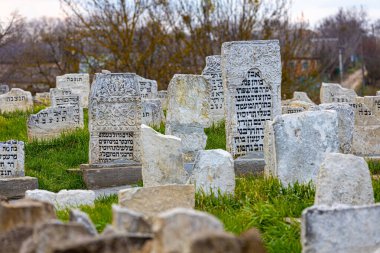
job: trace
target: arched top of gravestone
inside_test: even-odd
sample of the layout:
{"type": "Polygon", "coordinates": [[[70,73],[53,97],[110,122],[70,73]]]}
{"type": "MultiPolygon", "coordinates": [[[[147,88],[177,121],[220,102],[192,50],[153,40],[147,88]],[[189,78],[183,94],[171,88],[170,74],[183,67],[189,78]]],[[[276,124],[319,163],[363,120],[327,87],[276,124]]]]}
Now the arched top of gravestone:
{"type": "Polygon", "coordinates": [[[205,75],[211,72],[221,72],[221,55],[214,55],[210,56],[207,56],[206,59],[206,66],[202,72],[202,75],[205,75]]]}
{"type": "Polygon", "coordinates": [[[97,73],[91,90],[91,98],[117,98],[136,97],[136,98],[140,96],[140,90],[136,74],[132,73],[106,73],[108,74],[101,73],[97,73]]]}

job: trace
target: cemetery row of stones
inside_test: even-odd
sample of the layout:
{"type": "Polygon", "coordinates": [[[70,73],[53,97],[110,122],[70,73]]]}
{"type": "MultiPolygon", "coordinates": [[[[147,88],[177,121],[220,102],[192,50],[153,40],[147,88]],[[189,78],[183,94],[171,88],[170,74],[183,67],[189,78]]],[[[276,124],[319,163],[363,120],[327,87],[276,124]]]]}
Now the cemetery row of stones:
{"type": "MultiPolygon", "coordinates": [[[[152,224],[152,231],[159,227],[175,238],[184,235],[170,226],[177,224],[192,230],[189,234],[202,231],[207,223],[181,213],[189,211],[168,209],[178,207],[194,208],[194,191],[201,189],[207,194],[233,194],[235,186],[235,173],[264,171],[265,175],[278,178],[284,186],[312,181],[316,186],[315,206],[305,210],[302,219],[302,236],[303,252],[372,252],[380,246],[380,231],[376,217],[380,207],[374,204],[373,190],[368,166],[363,157],[380,155],[379,114],[380,96],[358,97],[353,90],[347,90],[336,84],[321,84],[321,105],[314,104],[305,93],[296,92],[291,100],[281,101],[281,70],[280,49],[278,41],[223,42],[221,56],[206,57],[206,67],[201,75],[175,75],[169,84],[167,94],[159,97],[156,83],[131,73],[110,73],[106,71],[96,74],[90,92],[88,74],[80,78],[73,74],[57,77],[57,88],[50,91],[52,107],[31,116],[28,122],[28,135],[31,139],[40,138],[45,139],[57,137],[61,133],[72,128],[83,127],[83,107],[89,106],[89,164],[81,166],[84,181],[90,190],[132,183],[142,177],[144,187],[119,191],[119,202],[143,223],[152,224]],[[220,120],[226,120],[226,150],[205,150],[207,138],[203,129],[220,120]],[[162,106],[167,109],[165,135],[156,132],[142,122],[148,110],[142,108],[144,103],[157,100],[158,121],[144,122],[150,125],[160,124],[163,119],[162,106]],[[159,211],[168,211],[170,216],[187,217],[192,221],[162,220],[158,223],[151,222],[159,211]],[[340,230],[348,231],[341,236],[340,230]]],[[[1,144],[1,183],[11,197],[16,180],[22,181],[23,190],[34,188],[23,178],[23,142],[10,141],[1,144]]],[[[15,88],[0,97],[1,111],[8,111],[14,108],[30,108],[31,96],[15,88]]],[[[154,240],[163,248],[152,252],[202,252],[183,248],[187,244],[180,240],[167,239],[161,234],[154,234],[154,240]],[[166,245],[169,241],[176,241],[173,249],[166,245]]],[[[27,192],[26,197],[48,201],[59,207],[71,201],[56,195],[37,190],[27,192]]],[[[212,244],[216,250],[219,243],[201,242],[208,245],[212,244]]],[[[67,198],[74,198],[75,194],[66,194],[67,198]]],[[[235,240],[221,240],[229,243],[235,240]]],[[[241,252],[237,250],[220,252],[241,252]]]]}

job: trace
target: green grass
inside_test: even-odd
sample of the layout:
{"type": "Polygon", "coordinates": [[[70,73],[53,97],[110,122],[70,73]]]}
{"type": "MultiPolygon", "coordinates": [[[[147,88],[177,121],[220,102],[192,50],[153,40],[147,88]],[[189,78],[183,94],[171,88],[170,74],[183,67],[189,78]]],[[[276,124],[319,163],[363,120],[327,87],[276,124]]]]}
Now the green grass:
{"type": "MultiPolygon", "coordinates": [[[[236,179],[235,195],[221,195],[217,198],[212,196],[206,196],[199,191],[196,195],[196,209],[213,214],[223,222],[227,231],[238,234],[252,227],[258,228],[261,232],[268,252],[301,252],[300,237],[300,225],[295,222],[291,224],[285,222],[285,218],[300,218],[303,209],[312,205],[314,201],[315,190],[312,185],[296,185],[285,189],[276,178],[266,179],[261,175],[236,179]]],[[[20,113],[0,114],[0,141],[13,139],[25,141],[25,159],[26,175],[38,177],[40,188],[56,192],[62,189],[85,189],[81,176],[65,171],[70,168],[77,168],[80,164],[88,162],[88,148],[89,138],[87,116],[87,111],[85,111],[85,128],[81,129],[51,141],[38,141],[28,142],[27,135],[26,122],[30,113],[20,113]]],[[[84,206],[79,208],[89,214],[98,231],[102,231],[112,220],[111,204],[117,203],[117,195],[97,199],[94,207],[84,206]]],[[[225,149],[226,143],[224,121],[204,130],[208,137],[206,149],[225,149]]],[[[380,180],[374,179],[373,185],[376,202],[380,202],[380,180]]],[[[373,161],[368,161],[369,167],[372,174],[380,174],[380,163],[373,161]]],[[[57,213],[59,218],[66,221],[69,217],[68,209],[57,213]]],[[[154,130],[165,133],[165,125],[162,124],[154,130]]],[[[37,108],[35,112],[41,109],[37,108]]]]}

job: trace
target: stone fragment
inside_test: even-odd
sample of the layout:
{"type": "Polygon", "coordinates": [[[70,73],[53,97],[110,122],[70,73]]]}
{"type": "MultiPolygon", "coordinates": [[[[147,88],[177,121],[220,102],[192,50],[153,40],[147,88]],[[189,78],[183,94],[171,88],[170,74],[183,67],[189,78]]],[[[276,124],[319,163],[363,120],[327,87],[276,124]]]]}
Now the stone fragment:
{"type": "Polygon", "coordinates": [[[195,204],[195,189],[194,185],[163,185],[165,186],[147,187],[137,187],[123,190],[119,191],[118,197],[120,206],[142,213],[146,216],[154,216],[161,212],[174,208],[178,207],[189,208],[194,208],[195,204]]]}
{"type": "Polygon", "coordinates": [[[165,117],[162,108],[161,104],[161,100],[157,99],[144,99],[142,102],[142,124],[143,124],[154,127],[159,127],[161,123],[165,121],[165,117]]]}
{"type": "Polygon", "coordinates": [[[148,234],[152,233],[151,229],[151,225],[148,221],[143,214],[118,205],[112,205],[113,219],[112,224],[115,229],[119,231],[124,231],[128,233],[141,234],[148,234]]]}
{"type": "Polygon", "coordinates": [[[374,252],[379,248],[380,242],[380,222],[379,218],[380,212],[380,204],[375,205],[361,206],[335,206],[331,207],[323,206],[315,206],[305,209],[302,214],[301,240],[303,253],[328,253],[332,252],[341,253],[374,252]]]}
{"type": "Polygon", "coordinates": [[[0,113],[6,113],[18,111],[29,111],[33,109],[33,99],[31,93],[18,88],[13,88],[12,90],[7,93],[0,95],[0,113]]]}
{"type": "Polygon", "coordinates": [[[199,151],[196,157],[193,171],[191,177],[191,183],[195,184],[197,191],[203,191],[206,195],[213,194],[218,197],[219,192],[222,194],[234,194],[235,186],[235,179],[234,162],[232,157],[230,153],[221,149],[217,149],[213,150],[203,150],[199,151]]]}
{"type": "Polygon", "coordinates": [[[184,208],[176,208],[159,214],[154,221],[153,226],[154,237],[153,246],[153,252],[184,252],[186,246],[186,242],[193,236],[200,233],[222,232],[224,231],[222,223],[212,215],[202,212],[184,208]]]}
{"type": "Polygon", "coordinates": [[[24,151],[24,142],[13,140],[4,142],[0,142],[0,178],[22,177],[25,176],[24,163],[25,158],[24,151]]]}
{"type": "Polygon", "coordinates": [[[0,95],[4,94],[9,92],[9,86],[6,84],[0,84],[0,95]]]}
{"type": "Polygon", "coordinates": [[[157,97],[158,90],[157,81],[148,79],[142,77],[137,75],[136,77],[140,87],[140,94],[142,99],[156,99],[157,97]]]}
{"type": "Polygon", "coordinates": [[[85,227],[80,224],[76,223],[67,223],[65,224],[58,221],[51,221],[39,225],[34,228],[33,234],[28,240],[24,241],[20,249],[20,253],[50,253],[54,252],[54,248],[58,245],[65,243],[72,244],[76,242],[82,241],[86,239],[90,239],[92,236],[86,229],[85,227]]]}
{"type": "Polygon", "coordinates": [[[144,187],[155,186],[169,184],[186,184],[188,176],[184,169],[182,153],[182,145],[181,141],[178,137],[160,134],[148,126],[142,125],[141,128],[141,143],[142,165],[142,174],[144,187]]]}
{"type": "Polygon", "coordinates": [[[45,222],[48,220],[56,218],[55,212],[53,206],[48,203],[43,202],[24,199],[19,200],[8,203],[4,202],[0,202],[0,234],[20,227],[28,227],[33,226],[37,224],[45,222]]]}
{"type": "Polygon", "coordinates": [[[331,153],[326,155],[325,159],[321,165],[316,186],[315,205],[332,205],[336,204],[359,205],[366,205],[374,203],[374,196],[371,177],[367,163],[363,158],[348,154],[331,153]]]}
{"type": "Polygon", "coordinates": [[[33,228],[29,226],[23,227],[22,226],[5,233],[0,233],[0,253],[8,253],[19,252],[20,249],[22,245],[22,242],[26,240],[31,236],[33,232],[33,228]]]}
{"type": "Polygon", "coordinates": [[[266,253],[266,251],[260,233],[257,229],[253,228],[243,233],[238,237],[240,241],[241,245],[241,252],[244,253],[266,253]]]}
{"type": "Polygon", "coordinates": [[[308,96],[306,92],[302,92],[296,91],[293,93],[293,100],[298,101],[302,101],[307,103],[314,104],[314,103],[308,96]]]}
{"type": "Polygon", "coordinates": [[[340,84],[332,83],[322,83],[320,93],[320,99],[321,103],[333,103],[344,102],[351,103],[355,102],[357,95],[355,91],[351,89],[343,88],[340,84]]]}
{"type": "Polygon", "coordinates": [[[338,134],[340,145],[340,152],[346,154],[351,153],[353,143],[354,125],[355,121],[354,112],[353,108],[347,103],[328,103],[326,104],[321,104],[317,107],[314,107],[313,110],[316,110],[316,108],[323,110],[336,110],[338,117],[338,134]]]}
{"type": "Polygon", "coordinates": [[[294,114],[286,114],[275,118],[274,121],[267,124],[265,140],[267,144],[265,155],[266,164],[265,169],[265,174],[274,176],[279,178],[283,185],[287,185],[297,183],[306,183],[316,180],[320,166],[325,157],[326,153],[339,152],[338,121],[338,116],[336,111],[328,110],[326,111],[310,111],[294,114]]]}
{"type": "Polygon", "coordinates": [[[68,88],[72,90],[74,94],[80,95],[81,99],[81,104],[80,102],[81,107],[87,108],[88,106],[88,102],[90,90],[90,85],[89,74],[64,74],[66,75],[58,76],[56,78],[56,87],[59,88],[68,88]]]}
{"type": "Polygon", "coordinates": [[[193,161],[197,151],[205,149],[207,138],[203,128],[210,126],[209,109],[210,85],[203,76],[193,75],[176,74],[170,82],[168,89],[168,108],[167,113],[165,134],[179,137],[182,141],[183,149],[185,161],[193,161]]]}
{"type": "Polygon", "coordinates": [[[87,213],[81,211],[77,209],[71,209],[70,211],[70,215],[69,220],[72,222],[78,223],[85,227],[89,234],[94,235],[92,236],[98,235],[98,233],[95,227],[87,213]]]}
{"type": "Polygon", "coordinates": [[[129,73],[117,73],[105,74],[97,73],[94,81],[91,87],[91,92],[89,106],[89,127],[90,135],[89,158],[90,165],[95,164],[105,164],[123,161],[125,162],[132,161],[140,161],[140,147],[141,105],[140,90],[136,75],[129,73]]]}
{"type": "Polygon", "coordinates": [[[206,56],[206,65],[202,72],[202,76],[204,76],[207,81],[211,84],[211,89],[209,101],[210,109],[210,120],[215,123],[217,123],[225,119],[224,100],[224,93],[222,81],[221,60],[221,56],[219,55],[206,56]]]}
{"type": "Polygon", "coordinates": [[[279,41],[275,40],[267,40],[265,41],[241,41],[227,42],[222,44],[222,74],[224,90],[226,115],[226,142],[227,149],[234,157],[244,155],[251,152],[263,152],[264,127],[265,121],[273,120],[275,116],[281,115],[281,66],[279,41]]]}
{"type": "Polygon", "coordinates": [[[205,232],[195,233],[195,235],[191,235],[187,242],[185,243],[185,247],[183,251],[185,253],[225,253],[230,252],[237,253],[241,253],[241,246],[239,240],[233,235],[225,232],[215,231],[205,232]]]}

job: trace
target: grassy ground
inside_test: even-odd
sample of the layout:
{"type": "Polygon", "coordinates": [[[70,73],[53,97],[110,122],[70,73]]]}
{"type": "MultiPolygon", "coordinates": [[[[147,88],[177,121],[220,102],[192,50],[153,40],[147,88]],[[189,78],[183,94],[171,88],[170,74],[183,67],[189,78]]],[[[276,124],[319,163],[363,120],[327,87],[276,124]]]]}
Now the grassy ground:
{"type": "MultiPolygon", "coordinates": [[[[269,252],[301,252],[300,237],[300,226],[295,222],[286,223],[285,218],[299,218],[303,209],[313,204],[315,191],[312,185],[298,185],[288,188],[283,188],[277,179],[266,179],[262,175],[236,179],[235,196],[222,196],[218,198],[207,196],[197,192],[196,199],[196,209],[208,212],[216,216],[224,223],[226,230],[238,234],[252,227],[259,228],[263,235],[264,240],[269,252]]],[[[49,142],[28,142],[26,128],[27,113],[15,113],[11,114],[0,115],[0,141],[13,139],[26,141],[26,175],[38,177],[40,188],[56,192],[62,189],[80,189],[85,187],[80,176],[75,174],[70,174],[66,170],[70,168],[75,168],[88,161],[88,147],[89,137],[86,120],[84,129],[76,131],[49,142]]],[[[103,230],[107,223],[111,223],[112,214],[111,207],[112,203],[117,203],[117,196],[112,196],[105,198],[97,199],[94,207],[82,206],[82,210],[88,213],[99,231],[103,230]]],[[[224,122],[204,130],[208,136],[206,149],[225,148],[225,139],[224,122]]],[[[380,180],[373,180],[373,184],[376,202],[380,202],[380,180]]],[[[369,162],[370,171],[375,174],[380,173],[380,164],[375,162],[369,162]]],[[[63,220],[68,220],[68,210],[58,211],[58,216],[63,220]]],[[[165,128],[162,124],[158,129],[162,134],[165,128]]],[[[87,111],[84,118],[87,119],[87,111]]]]}

